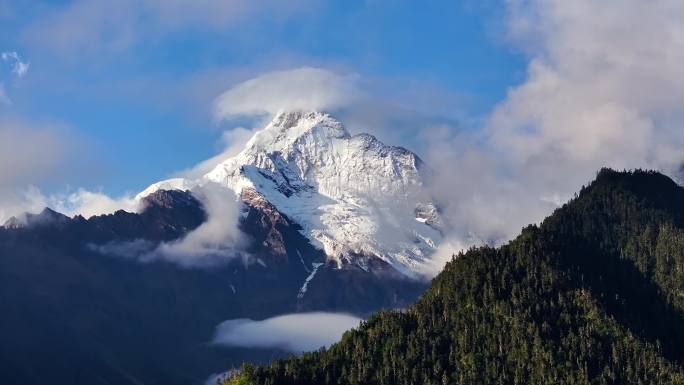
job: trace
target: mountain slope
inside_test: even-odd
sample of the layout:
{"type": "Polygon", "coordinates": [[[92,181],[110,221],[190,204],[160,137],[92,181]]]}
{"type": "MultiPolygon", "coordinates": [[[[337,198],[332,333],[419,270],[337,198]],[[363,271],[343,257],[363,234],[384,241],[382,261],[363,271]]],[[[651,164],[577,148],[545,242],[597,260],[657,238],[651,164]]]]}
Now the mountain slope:
{"type": "Polygon", "coordinates": [[[282,353],[275,349],[224,348],[209,344],[218,324],[228,319],[249,318],[258,320],[297,311],[336,310],[362,315],[379,308],[404,306],[424,289],[423,285],[392,274],[385,265],[368,272],[349,264],[340,269],[333,262],[321,265],[302,295],[302,288],[310,274],[311,265],[325,262],[325,254],[312,246],[296,225],[263,200],[245,197],[252,205],[245,205],[240,227],[250,240],[246,251],[261,263],[244,264],[239,258],[210,268],[190,269],[163,260],[139,261],[133,251],[128,252],[126,246],[143,244],[152,249],[161,243],[179,240],[206,220],[203,204],[188,192],[159,190],[145,197],[141,213],[116,212],[110,215],[70,218],[48,209],[39,214],[11,220],[0,228],[0,384],[43,384],[49,372],[50,382],[65,384],[201,384],[210,374],[224,370],[227,361],[235,365],[245,359],[263,361],[282,353]]]}
{"type": "Polygon", "coordinates": [[[291,384],[680,384],[684,381],[684,190],[665,176],[651,172],[637,171],[630,173],[602,170],[595,181],[580,192],[579,196],[557,211],[540,225],[526,227],[518,238],[497,249],[482,247],[456,256],[434,280],[422,298],[405,312],[387,311],[376,314],[329,349],[259,367],[248,365],[228,383],[291,384]]]}
{"type": "MultiPolygon", "coordinates": [[[[417,298],[427,285],[416,277],[441,236],[439,215],[434,205],[423,196],[424,169],[416,155],[404,149],[384,145],[368,134],[351,136],[340,122],[323,113],[288,112],[279,115],[265,128],[256,134],[241,153],[218,164],[215,169],[197,180],[174,179],[157,183],[138,195],[142,209],[137,214],[121,211],[108,215],[70,218],[49,209],[9,220],[0,229],[0,345],[0,383],[41,384],[45,372],[57,383],[88,384],[186,384],[202,382],[207,376],[247,358],[259,363],[282,353],[276,349],[248,349],[219,347],[209,344],[216,326],[225,320],[245,318],[260,320],[283,314],[308,311],[334,311],[363,316],[382,308],[403,308],[417,298]],[[217,238],[172,254],[163,252],[201,232],[216,216],[237,219],[241,244],[235,253],[212,265],[217,238]],[[240,201],[237,208],[213,204],[206,193],[216,190],[219,198],[240,201]],[[199,260],[211,262],[198,269],[199,260]]],[[[224,231],[220,226],[207,228],[213,232],[224,231]]]]}
{"type": "Polygon", "coordinates": [[[240,153],[219,163],[215,168],[197,180],[177,178],[155,183],[138,196],[142,197],[159,189],[178,189],[183,190],[213,182],[229,188],[239,195],[246,190],[264,199],[302,228],[302,233],[317,247],[323,250],[329,260],[335,261],[339,265],[352,264],[368,270],[368,258],[380,259],[407,276],[418,277],[425,264],[441,238],[437,209],[424,190],[426,170],[418,156],[403,148],[387,146],[368,134],[350,135],[341,122],[324,113],[293,111],[278,114],[268,125],[253,136],[240,153]]]}

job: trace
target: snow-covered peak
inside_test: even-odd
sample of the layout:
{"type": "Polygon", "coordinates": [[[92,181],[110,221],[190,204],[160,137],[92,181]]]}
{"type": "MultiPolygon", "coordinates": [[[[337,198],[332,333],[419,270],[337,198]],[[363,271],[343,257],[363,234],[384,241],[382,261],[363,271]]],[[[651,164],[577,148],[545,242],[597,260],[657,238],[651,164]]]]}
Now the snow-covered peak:
{"type": "MultiPolygon", "coordinates": [[[[255,166],[262,175],[275,181],[282,192],[286,193],[311,188],[326,196],[338,199],[349,195],[362,194],[371,196],[375,199],[395,199],[405,197],[421,187],[420,159],[410,151],[398,147],[386,146],[371,135],[361,134],[352,137],[341,122],[324,113],[316,112],[289,112],[279,114],[262,130],[256,133],[240,154],[222,163],[206,175],[208,179],[221,183],[228,181],[238,174],[248,173],[255,170],[243,170],[243,166],[255,166]]],[[[238,184],[232,187],[239,191],[243,186],[238,184]]]]}
{"type": "Polygon", "coordinates": [[[256,133],[246,145],[247,149],[259,150],[272,152],[277,151],[284,151],[304,135],[308,135],[323,140],[330,138],[348,138],[350,135],[341,122],[324,113],[312,111],[308,112],[298,111],[282,111],[276,115],[270,123],[262,130],[256,133]]]}
{"type": "Polygon", "coordinates": [[[138,196],[142,197],[161,188],[188,189],[209,182],[221,184],[239,194],[245,189],[253,190],[302,227],[302,232],[338,263],[355,263],[364,268],[364,256],[381,258],[408,275],[415,275],[436,247],[441,233],[431,225],[439,222],[425,220],[426,208],[434,207],[423,191],[423,173],[420,160],[417,155],[403,148],[385,145],[370,134],[350,135],[342,123],[326,113],[293,111],[279,113],[266,127],[255,134],[239,154],[219,164],[199,180],[176,178],[154,184],[138,196]]]}
{"type": "Polygon", "coordinates": [[[172,178],[170,179],[164,180],[153,184],[138,194],[137,194],[135,199],[140,200],[149,195],[159,190],[179,190],[183,191],[190,190],[196,186],[198,182],[184,178],[172,178]]]}

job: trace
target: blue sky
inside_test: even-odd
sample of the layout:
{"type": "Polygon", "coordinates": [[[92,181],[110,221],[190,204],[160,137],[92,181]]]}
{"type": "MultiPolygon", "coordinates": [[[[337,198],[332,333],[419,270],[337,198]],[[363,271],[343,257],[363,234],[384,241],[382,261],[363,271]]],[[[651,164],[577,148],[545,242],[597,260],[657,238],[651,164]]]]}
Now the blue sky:
{"type": "MultiPolygon", "coordinates": [[[[115,195],[144,188],[148,184],[190,166],[221,151],[221,132],[235,124],[249,124],[245,121],[216,123],[211,116],[211,100],[233,85],[264,72],[307,66],[326,68],[343,73],[353,73],[400,90],[419,88],[453,99],[454,115],[476,118],[487,114],[506,94],[507,89],[524,81],[526,57],[506,40],[504,5],[498,2],[448,1],[347,1],[274,3],[253,9],[235,2],[237,11],[227,10],[215,20],[200,12],[193,16],[155,6],[142,10],[140,6],[121,1],[121,15],[108,9],[105,2],[0,2],[0,51],[16,52],[31,68],[21,79],[12,78],[10,63],[5,63],[0,76],[11,105],[0,105],[0,115],[36,124],[58,125],[61,134],[77,145],[71,149],[59,178],[28,180],[47,191],[64,189],[67,185],[98,189],[115,195]],[[72,26],[82,22],[84,31],[72,26]]],[[[207,6],[207,13],[219,12],[207,6]]]]}

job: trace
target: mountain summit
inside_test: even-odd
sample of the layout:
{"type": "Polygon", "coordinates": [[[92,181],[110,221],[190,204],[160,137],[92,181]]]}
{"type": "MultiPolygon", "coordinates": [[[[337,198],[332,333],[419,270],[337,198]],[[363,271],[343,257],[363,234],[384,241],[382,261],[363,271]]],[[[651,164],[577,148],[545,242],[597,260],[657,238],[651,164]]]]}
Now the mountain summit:
{"type": "Polygon", "coordinates": [[[230,189],[245,200],[264,200],[301,227],[302,234],[340,266],[349,262],[367,270],[370,258],[379,258],[407,276],[417,276],[440,240],[439,219],[435,206],[424,191],[425,167],[417,155],[403,148],[385,145],[370,134],[350,135],[342,123],[326,113],[292,111],[278,113],[272,121],[250,139],[240,153],[218,164],[213,170],[196,180],[176,178],[155,183],[137,196],[141,198],[161,189],[187,190],[211,182],[217,183],[230,189]]]}

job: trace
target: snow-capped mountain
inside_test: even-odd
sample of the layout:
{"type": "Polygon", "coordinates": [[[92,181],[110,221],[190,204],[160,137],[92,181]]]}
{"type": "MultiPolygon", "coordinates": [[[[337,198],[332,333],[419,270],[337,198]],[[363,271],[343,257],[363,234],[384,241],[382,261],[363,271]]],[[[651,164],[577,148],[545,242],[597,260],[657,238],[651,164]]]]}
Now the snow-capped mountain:
{"type": "Polygon", "coordinates": [[[25,383],[33,381],[32,373],[48,373],[61,384],[78,377],[84,382],[130,383],[131,377],[148,384],[160,380],[170,384],[183,384],[242,362],[248,357],[267,361],[276,356],[270,350],[220,347],[207,343],[221,319],[262,319],[295,312],[332,311],[364,316],[381,308],[404,308],[426,290],[426,281],[416,278],[440,239],[438,211],[424,194],[425,170],[417,156],[404,149],[385,145],[369,134],[351,136],[340,122],[321,112],[292,112],[279,115],[247,143],[238,155],[225,160],[199,179],[173,179],[157,183],[140,194],[138,212],[119,211],[87,218],[66,216],[49,209],[10,220],[0,227],[0,287],[0,309],[7,332],[0,335],[0,361],[15,369],[30,366],[35,369],[5,383],[25,383]],[[222,238],[228,228],[245,236],[237,254],[217,254],[221,264],[203,264],[194,250],[222,251],[222,238]],[[221,199],[241,199],[241,207],[221,199]],[[50,312],[50,323],[45,324],[45,310],[50,312]],[[215,182],[227,188],[215,188],[215,182]]]}
{"type": "Polygon", "coordinates": [[[198,180],[175,178],[155,183],[137,196],[142,198],[158,190],[188,190],[212,181],[226,187],[246,200],[263,199],[302,228],[301,232],[339,266],[350,263],[366,269],[369,258],[380,258],[407,276],[416,276],[441,239],[440,222],[436,208],[424,191],[426,171],[419,156],[403,148],[385,145],[370,134],[350,135],[342,123],[326,113],[293,111],[279,113],[268,125],[253,136],[239,154],[224,161],[198,180]]]}

